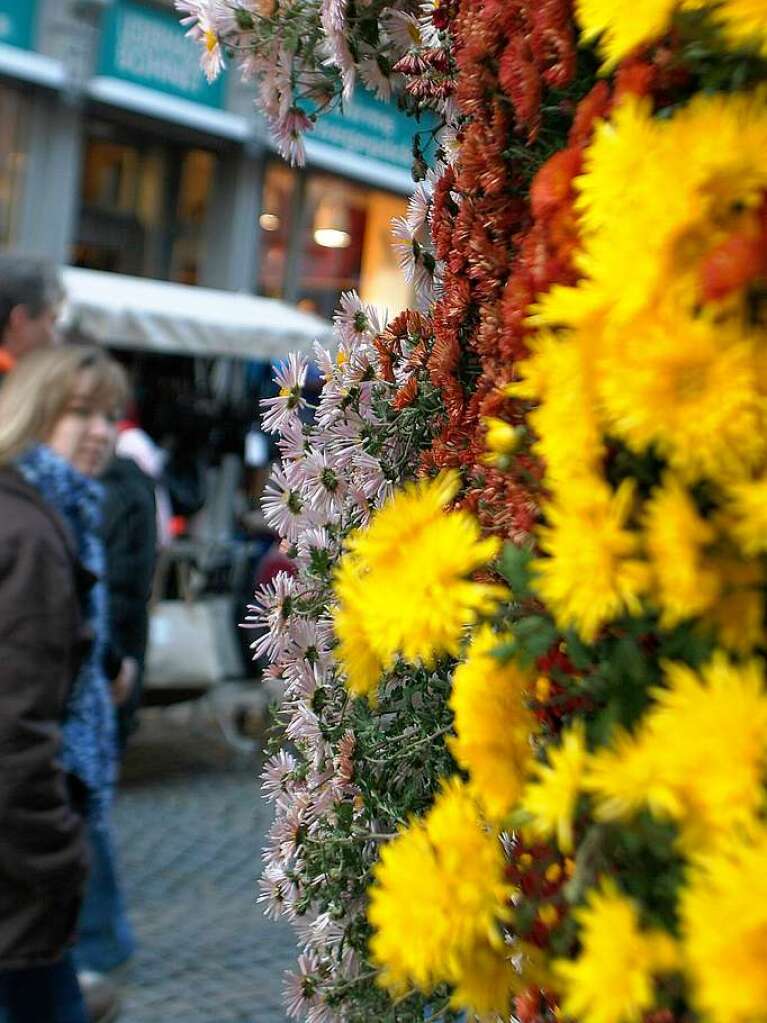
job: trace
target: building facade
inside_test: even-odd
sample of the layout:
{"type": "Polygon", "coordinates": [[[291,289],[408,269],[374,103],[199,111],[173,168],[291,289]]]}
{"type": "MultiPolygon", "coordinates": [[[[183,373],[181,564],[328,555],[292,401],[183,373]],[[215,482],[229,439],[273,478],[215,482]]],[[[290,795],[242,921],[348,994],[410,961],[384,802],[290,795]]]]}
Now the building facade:
{"type": "Polygon", "coordinates": [[[185,38],[170,0],[0,0],[0,246],[44,254],[62,264],[261,294],[284,299],[329,317],[341,291],[356,288],[366,300],[391,310],[404,307],[409,300],[390,247],[390,219],[403,213],[410,188],[410,126],[398,110],[361,91],[343,113],[326,116],[308,143],[306,169],[291,169],[277,156],[247,90],[232,73],[209,86],[200,72],[196,47],[185,38]]]}

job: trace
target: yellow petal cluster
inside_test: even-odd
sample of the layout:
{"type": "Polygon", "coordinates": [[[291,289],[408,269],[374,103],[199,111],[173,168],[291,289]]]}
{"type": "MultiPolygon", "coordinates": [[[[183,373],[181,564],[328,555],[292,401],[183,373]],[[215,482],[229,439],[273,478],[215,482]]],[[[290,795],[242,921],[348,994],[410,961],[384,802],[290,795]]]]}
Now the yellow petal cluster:
{"type": "Polygon", "coordinates": [[[576,628],[586,641],[592,641],[604,624],[624,613],[637,613],[650,582],[649,568],[641,556],[638,533],[629,526],[629,519],[635,507],[635,492],[631,481],[625,481],[615,494],[599,478],[564,489],[568,500],[561,497],[546,509],[547,526],[540,530],[540,547],[547,556],[534,562],[537,591],[563,628],[576,628]]]}
{"type": "Polygon", "coordinates": [[[661,627],[670,628],[687,618],[700,614],[711,608],[720,592],[720,578],[706,557],[706,548],[713,543],[716,535],[714,528],[701,517],[689,493],[673,475],[668,475],[660,488],[656,489],[644,509],[644,527],[645,545],[653,572],[653,588],[655,599],[662,612],[660,621],[661,627]]]}
{"type": "MultiPolygon", "coordinates": [[[[574,629],[592,643],[606,624],[654,605],[660,612],[663,629],[700,617],[724,648],[747,655],[761,644],[764,618],[764,574],[752,559],[767,548],[767,389],[764,329],[755,313],[748,286],[738,286],[715,300],[702,284],[709,255],[730,239],[757,229],[758,211],[767,191],[767,93],[700,94],[669,117],[655,117],[648,101],[628,95],[597,129],[576,185],[582,244],[577,258],[582,277],[576,286],[555,286],[539,299],[530,321],[540,327],[518,381],[508,390],[539,403],[530,414],[537,452],[545,462],[550,500],[539,536],[542,557],[535,564],[537,592],[563,629],[574,629]],[[622,469],[610,484],[606,470],[617,450],[619,457],[666,463],[663,484],[641,499],[622,469]],[[715,510],[706,518],[691,495],[698,487],[717,497],[715,510]]],[[[634,8],[585,0],[578,9],[596,32],[607,32],[614,14],[616,29],[652,16],[667,18],[657,3],[634,8]]]]}
{"type": "Polygon", "coordinates": [[[732,519],[730,526],[730,533],[739,544],[744,555],[752,557],[767,552],[767,476],[754,480],[746,480],[732,485],[729,491],[729,509],[732,519]]]}
{"type": "Polygon", "coordinates": [[[747,834],[734,834],[714,850],[696,858],[680,900],[683,949],[686,969],[691,981],[696,1006],[702,1017],[714,1023],[757,1023],[764,1019],[767,1002],[767,830],[762,824],[747,834]]]}
{"type": "MultiPolygon", "coordinates": [[[[767,107],[762,93],[750,94],[698,96],[670,119],[654,118],[647,102],[627,96],[609,121],[600,126],[586,155],[585,172],[578,182],[583,244],[578,259],[584,280],[575,287],[554,287],[539,303],[534,322],[572,328],[559,343],[575,347],[588,371],[589,406],[605,433],[621,438],[639,454],[653,447],[688,478],[746,478],[767,459],[767,382],[761,369],[759,330],[751,327],[744,290],[720,301],[701,302],[701,262],[714,247],[749,221],[767,185],[767,168],[761,155],[767,145],[767,107]]],[[[561,355],[575,363],[577,355],[561,355]]]]}
{"type": "Polygon", "coordinates": [[[767,4],[762,0],[724,0],[719,4],[712,5],[712,17],[720,27],[726,39],[731,46],[757,48],[762,56],[767,56],[767,4]]]}
{"type": "Polygon", "coordinates": [[[613,65],[639,47],[657,41],[670,27],[673,15],[678,11],[706,11],[721,31],[724,43],[732,48],[747,47],[767,54],[767,6],[763,0],[644,0],[639,4],[632,4],[627,0],[576,0],[576,13],[585,42],[600,36],[600,46],[607,68],[613,65]]]}
{"type": "Polygon", "coordinates": [[[640,928],[637,910],[633,902],[618,891],[614,885],[605,883],[602,889],[590,892],[586,906],[575,914],[580,926],[581,953],[576,959],[555,963],[565,994],[562,1007],[565,1014],[584,1023],[631,1023],[639,1020],[654,1004],[654,976],[674,968],[677,958],[674,943],[668,935],[659,931],[644,931],[640,928]]]}
{"type": "Polygon", "coordinates": [[[763,664],[755,660],[740,665],[732,662],[720,651],[698,672],[681,663],[665,665],[667,687],[653,690],[654,703],[642,719],[635,736],[619,735],[611,746],[590,757],[585,785],[597,798],[597,814],[603,819],[628,819],[645,805],[656,815],[679,821],[684,849],[691,850],[706,848],[736,827],[749,823],[764,809],[767,768],[767,691],[763,664]]]}
{"type": "Polygon", "coordinates": [[[557,486],[573,481],[590,481],[604,456],[604,447],[595,411],[595,400],[587,354],[580,346],[563,344],[554,332],[542,331],[531,341],[531,356],[520,365],[523,380],[508,387],[507,392],[510,396],[539,399],[540,403],[528,414],[529,423],[537,437],[533,447],[545,464],[549,482],[557,486]]]}
{"type": "Polygon", "coordinates": [[[486,943],[478,943],[462,962],[460,971],[453,979],[453,991],[451,997],[451,1006],[458,1011],[469,1009],[474,1017],[493,1023],[507,1016],[512,996],[520,991],[524,984],[510,957],[510,951],[502,947],[498,948],[486,943]]]}
{"type": "Polygon", "coordinates": [[[460,488],[458,473],[447,472],[432,480],[406,485],[381,508],[366,528],[357,531],[348,539],[347,552],[340,561],[334,585],[338,604],[334,614],[334,628],[339,641],[337,653],[350,690],[356,694],[374,694],[381,672],[392,667],[399,656],[412,663],[432,664],[437,655],[458,653],[464,628],[480,616],[491,613],[506,593],[502,587],[473,581],[469,576],[497,556],[500,544],[495,538],[482,538],[477,522],[466,512],[444,510],[460,488]]]}
{"type": "Polygon", "coordinates": [[[561,851],[567,853],[573,850],[573,819],[578,798],[583,787],[584,772],[587,764],[587,752],[582,724],[577,722],[561,736],[560,746],[547,749],[548,764],[536,764],[532,772],[534,780],[529,783],[522,798],[522,808],[533,818],[529,828],[537,838],[545,839],[555,837],[561,851]]]}
{"type": "Polygon", "coordinates": [[[514,968],[503,958],[503,941],[498,923],[509,918],[508,906],[512,891],[504,876],[504,856],[498,836],[483,823],[476,802],[464,784],[455,778],[446,783],[427,817],[414,821],[383,849],[375,867],[368,918],[374,929],[370,944],[372,959],[381,968],[380,983],[399,993],[414,985],[427,992],[445,981],[480,1000],[471,971],[481,969],[484,979],[493,983],[482,996],[499,1009],[506,1002],[514,979],[514,968]]]}
{"type": "Polygon", "coordinates": [[[506,421],[496,417],[483,417],[483,424],[486,430],[486,444],[488,452],[500,455],[513,453],[519,445],[519,434],[516,428],[506,421]]]}
{"type": "Polygon", "coordinates": [[[510,811],[519,798],[532,757],[531,738],[536,726],[535,718],[526,703],[531,679],[515,662],[502,662],[491,653],[503,640],[487,626],[482,626],[474,635],[466,659],[455,669],[450,705],[455,717],[454,726],[457,735],[447,743],[457,762],[470,775],[470,787],[490,818],[500,819],[510,811]]]}
{"type": "Polygon", "coordinates": [[[630,0],[576,0],[576,15],[584,41],[590,41],[601,36],[600,48],[609,67],[641,45],[663,35],[678,4],[678,0],[646,0],[638,5],[630,0]]]}

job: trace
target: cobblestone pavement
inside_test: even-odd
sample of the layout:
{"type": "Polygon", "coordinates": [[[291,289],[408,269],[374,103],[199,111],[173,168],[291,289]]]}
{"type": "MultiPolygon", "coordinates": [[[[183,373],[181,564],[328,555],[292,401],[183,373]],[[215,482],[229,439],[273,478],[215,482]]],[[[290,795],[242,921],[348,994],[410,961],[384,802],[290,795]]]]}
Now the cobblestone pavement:
{"type": "Polygon", "coordinates": [[[124,888],[140,947],[124,978],[124,1010],[119,1023],[284,1023],[286,1017],[280,1007],[283,970],[293,965],[295,950],[291,927],[265,920],[256,899],[261,849],[271,810],[258,797],[258,760],[236,758],[210,725],[193,725],[172,711],[150,711],[128,754],[116,810],[116,825],[124,888]]]}

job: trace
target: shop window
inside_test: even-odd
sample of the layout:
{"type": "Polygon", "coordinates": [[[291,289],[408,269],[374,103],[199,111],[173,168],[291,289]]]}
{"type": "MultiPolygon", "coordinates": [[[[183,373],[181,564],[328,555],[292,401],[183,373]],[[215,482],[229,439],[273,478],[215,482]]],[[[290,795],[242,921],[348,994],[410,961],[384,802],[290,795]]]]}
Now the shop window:
{"type": "Polygon", "coordinates": [[[204,227],[213,184],[216,157],[204,150],[166,144],[149,135],[136,134],[123,141],[127,133],[103,122],[92,122],[85,150],[82,184],[82,207],[73,261],[77,266],[197,284],[204,251],[204,227]]]}
{"type": "Polygon", "coordinates": [[[331,317],[344,290],[359,290],[365,238],[368,221],[367,198],[368,190],[351,184],[342,179],[328,175],[313,175],[308,181],[306,199],[306,212],[303,230],[298,303],[303,308],[311,310],[326,318],[331,317]]]}
{"type": "Polygon", "coordinates": [[[265,296],[282,299],[285,295],[285,287],[291,232],[294,228],[294,215],[297,174],[287,166],[271,163],[266,170],[259,224],[261,231],[261,250],[259,292],[265,296]]]}
{"type": "Polygon", "coordinates": [[[0,87],[0,246],[12,246],[18,239],[18,219],[22,204],[22,194],[26,164],[27,142],[25,128],[29,118],[28,101],[21,93],[13,89],[0,87]]]}
{"type": "Polygon", "coordinates": [[[356,289],[364,300],[376,305],[382,312],[399,310],[412,303],[410,290],[403,280],[391,245],[391,219],[406,214],[406,202],[404,198],[352,183],[332,175],[313,175],[308,182],[300,284],[298,299],[300,305],[329,319],[338,306],[342,292],[356,289]]]}
{"type": "Polygon", "coordinates": [[[260,223],[262,230],[260,293],[277,298],[292,297],[302,309],[330,318],[337,307],[342,291],[357,290],[364,300],[380,308],[381,313],[398,311],[412,303],[411,289],[404,283],[391,245],[391,220],[406,213],[406,200],[399,196],[355,184],[337,176],[313,173],[307,179],[301,224],[295,222],[297,175],[286,166],[274,164],[267,169],[260,223]],[[295,266],[289,266],[292,232],[299,232],[295,266]],[[298,274],[297,283],[290,280],[290,274],[298,274]]]}
{"type": "Polygon", "coordinates": [[[367,197],[366,231],[363,245],[359,292],[362,300],[378,308],[384,318],[393,316],[414,304],[413,289],[405,281],[392,244],[392,219],[406,215],[407,205],[405,198],[380,191],[368,190],[367,197]]]}
{"type": "Polygon", "coordinates": [[[170,279],[181,283],[194,284],[199,282],[200,266],[204,254],[205,238],[205,228],[209,202],[214,183],[215,157],[207,151],[197,149],[186,152],[183,157],[181,176],[176,213],[175,234],[171,259],[170,279]]]}

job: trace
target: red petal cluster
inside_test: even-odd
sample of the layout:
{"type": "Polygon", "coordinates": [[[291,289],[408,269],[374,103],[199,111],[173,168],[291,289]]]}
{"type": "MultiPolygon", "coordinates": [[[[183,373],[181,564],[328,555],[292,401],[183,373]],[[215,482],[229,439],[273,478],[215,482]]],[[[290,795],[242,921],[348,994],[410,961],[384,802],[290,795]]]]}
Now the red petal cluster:
{"type": "Polygon", "coordinates": [[[434,344],[428,364],[429,376],[442,393],[448,415],[446,426],[422,461],[425,471],[448,466],[461,467],[466,483],[462,504],[476,514],[485,529],[522,543],[536,523],[542,468],[523,451],[503,473],[484,464],[485,442],[482,417],[499,415],[516,424],[524,423],[524,407],[500,395],[499,387],[513,379],[515,361],[526,354],[524,317],[529,304],[542,287],[574,277],[569,262],[576,240],[570,183],[578,168],[568,163],[553,169],[540,186],[540,210],[530,208],[526,179],[509,154],[512,144],[531,140],[539,130],[541,97],[545,87],[566,85],[575,71],[571,0],[458,0],[449,23],[456,71],[454,99],[462,117],[459,160],[446,170],[436,186],[432,212],[432,230],[437,256],[445,267],[442,293],[434,310],[434,344]]]}
{"type": "Polygon", "coordinates": [[[397,383],[398,387],[391,402],[396,410],[401,410],[414,402],[418,396],[419,384],[419,372],[426,366],[433,337],[433,326],[431,318],[414,310],[406,310],[396,317],[374,341],[379,357],[379,367],[383,379],[392,384],[397,383]]]}

